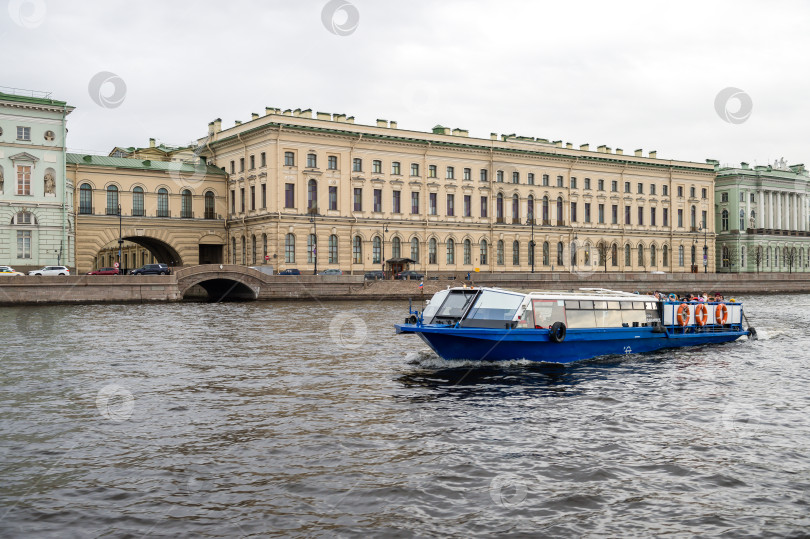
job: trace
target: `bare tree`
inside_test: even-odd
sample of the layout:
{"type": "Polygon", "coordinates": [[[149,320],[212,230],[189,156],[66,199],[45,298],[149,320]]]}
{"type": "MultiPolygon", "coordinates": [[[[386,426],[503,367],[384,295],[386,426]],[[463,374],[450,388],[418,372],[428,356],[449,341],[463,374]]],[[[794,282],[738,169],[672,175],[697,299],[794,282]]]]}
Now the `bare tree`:
{"type": "Polygon", "coordinates": [[[785,259],[787,263],[789,269],[789,273],[792,273],[792,269],[796,256],[796,252],[795,248],[791,248],[785,247],[785,259]]]}
{"type": "Polygon", "coordinates": [[[759,245],[755,251],[755,258],[757,269],[757,273],[761,272],[760,271],[760,267],[763,260],[763,248],[759,245]]]}

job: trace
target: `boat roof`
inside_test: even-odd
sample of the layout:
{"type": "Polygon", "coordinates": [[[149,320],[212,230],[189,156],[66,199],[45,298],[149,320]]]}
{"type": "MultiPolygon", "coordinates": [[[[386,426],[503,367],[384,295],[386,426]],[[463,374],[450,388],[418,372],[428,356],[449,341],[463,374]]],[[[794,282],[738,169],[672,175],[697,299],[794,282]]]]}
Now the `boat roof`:
{"type": "MultiPolygon", "coordinates": [[[[617,301],[659,301],[655,296],[628,292],[611,290],[602,288],[581,288],[577,290],[562,291],[550,290],[539,290],[523,291],[511,290],[494,287],[473,287],[474,289],[489,290],[505,293],[518,294],[528,296],[534,299],[560,299],[604,301],[608,300],[617,301]]],[[[455,287],[451,290],[461,290],[465,289],[470,290],[470,287],[455,287]]]]}

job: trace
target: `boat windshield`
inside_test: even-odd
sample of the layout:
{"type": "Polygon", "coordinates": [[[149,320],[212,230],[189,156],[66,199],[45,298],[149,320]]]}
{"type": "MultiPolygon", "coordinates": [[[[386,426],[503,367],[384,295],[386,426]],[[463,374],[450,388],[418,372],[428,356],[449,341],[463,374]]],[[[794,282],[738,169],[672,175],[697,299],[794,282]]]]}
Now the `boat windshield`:
{"type": "Polygon", "coordinates": [[[433,317],[451,290],[441,290],[433,296],[423,310],[423,319],[424,323],[428,324],[432,323],[433,317]]]}
{"type": "Polygon", "coordinates": [[[485,290],[481,294],[467,315],[462,325],[472,327],[494,327],[503,328],[506,322],[512,321],[518,309],[522,303],[525,297],[524,295],[492,290],[485,290]]]}
{"type": "Polygon", "coordinates": [[[459,321],[470,304],[478,293],[476,290],[453,290],[435,314],[434,323],[450,322],[454,323],[459,321]]]}

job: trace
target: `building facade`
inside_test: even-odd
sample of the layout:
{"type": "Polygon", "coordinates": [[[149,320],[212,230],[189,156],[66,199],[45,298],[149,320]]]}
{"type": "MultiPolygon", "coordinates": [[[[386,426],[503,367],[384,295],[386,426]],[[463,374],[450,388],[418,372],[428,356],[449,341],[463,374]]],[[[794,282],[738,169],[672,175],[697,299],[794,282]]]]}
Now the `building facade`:
{"type": "Polygon", "coordinates": [[[772,165],[751,167],[745,162],[738,167],[720,168],[717,173],[715,196],[717,201],[715,214],[717,234],[716,255],[719,262],[717,272],[810,272],[810,176],[803,164],[789,166],[783,161],[772,165]]]}
{"type": "MultiPolygon", "coordinates": [[[[700,223],[706,227],[707,253],[714,253],[714,225],[707,215],[714,203],[714,164],[657,159],[656,152],[627,154],[601,145],[597,150],[534,138],[492,134],[489,140],[470,137],[466,130],[437,126],[429,133],[398,129],[396,123],[378,119],[375,126],[355,124],[350,116],[266,108],[265,114],[223,130],[219,119],[210,124],[207,138],[200,140],[201,154],[228,174],[228,191],[226,260],[239,264],[271,264],[278,270],[298,267],[303,273],[335,267],[352,273],[383,269],[390,272],[406,266],[424,273],[564,271],[651,271],[686,272],[696,270],[700,256],[696,237],[705,238],[700,223]]],[[[714,271],[714,256],[707,256],[708,271],[714,271]]]]}
{"type": "Polygon", "coordinates": [[[91,155],[67,154],[67,172],[70,183],[76,187],[73,205],[77,231],[76,264],[79,272],[110,266],[117,261],[125,271],[155,261],[175,266],[222,262],[225,242],[226,176],[220,169],[200,163],[184,163],[91,155]],[[119,256],[119,239],[122,243],[119,256]]]}
{"type": "Polygon", "coordinates": [[[14,93],[0,93],[0,264],[9,264],[22,271],[38,268],[44,265],[62,265],[74,267],[74,222],[71,210],[72,185],[66,181],[65,158],[66,117],[74,108],[61,101],[51,99],[50,94],[26,91],[14,93]]]}

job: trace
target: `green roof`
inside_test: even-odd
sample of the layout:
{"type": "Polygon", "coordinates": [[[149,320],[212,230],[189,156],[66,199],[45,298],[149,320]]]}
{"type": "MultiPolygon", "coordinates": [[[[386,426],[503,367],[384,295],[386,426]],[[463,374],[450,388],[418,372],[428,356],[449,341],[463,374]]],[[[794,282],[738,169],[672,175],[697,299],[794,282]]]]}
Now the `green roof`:
{"type": "Polygon", "coordinates": [[[67,105],[65,101],[61,101],[45,98],[41,98],[17,95],[0,92],[0,100],[22,102],[27,103],[64,107],[67,105]]]}
{"type": "MultiPolygon", "coordinates": [[[[192,174],[198,171],[199,165],[189,163],[185,163],[153,160],[148,160],[80,154],[66,153],[66,162],[69,164],[78,164],[88,166],[95,166],[157,171],[177,171],[184,173],[192,174]]],[[[226,176],[225,172],[216,166],[206,165],[206,174],[226,176]]]]}

